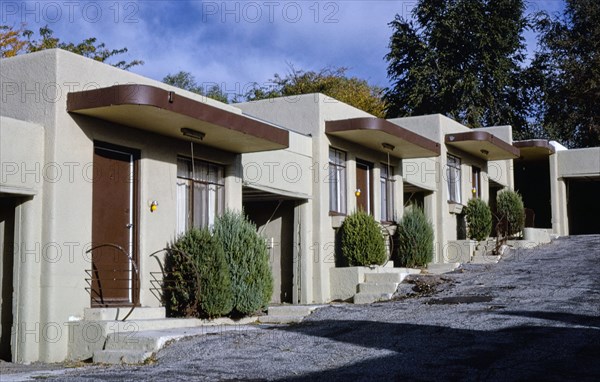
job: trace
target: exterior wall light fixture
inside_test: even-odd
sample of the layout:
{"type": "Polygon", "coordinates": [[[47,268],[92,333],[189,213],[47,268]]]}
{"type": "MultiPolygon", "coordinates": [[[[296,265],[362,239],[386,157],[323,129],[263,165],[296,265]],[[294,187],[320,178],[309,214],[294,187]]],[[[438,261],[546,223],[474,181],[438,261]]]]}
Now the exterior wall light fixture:
{"type": "Polygon", "coordinates": [[[181,128],[181,132],[184,136],[188,137],[202,141],[205,137],[205,133],[188,128],[181,128]]]}

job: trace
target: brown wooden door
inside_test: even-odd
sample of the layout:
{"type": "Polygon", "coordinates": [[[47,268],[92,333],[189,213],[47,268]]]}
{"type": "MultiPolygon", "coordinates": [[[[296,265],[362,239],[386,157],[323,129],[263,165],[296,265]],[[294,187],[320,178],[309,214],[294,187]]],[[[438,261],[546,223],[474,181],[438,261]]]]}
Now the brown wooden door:
{"type": "Polygon", "coordinates": [[[372,171],[372,165],[366,162],[357,161],[356,166],[356,190],[355,194],[357,198],[357,210],[361,210],[371,214],[373,213],[372,186],[373,188],[372,171]]]}
{"type": "MultiPolygon", "coordinates": [[[[93,170],[94,168],[92,219],[92,247],[107,244],[112,244],[120,246],[136,261],[134,244],[135,224],[136,219],[134,206],[136,190],[135,156],[132,152],[97,145],[94,151],[93,170]]],[[[135,302],[134,293],[138,293],[135,283],[134,268],[129,259],[123,252],[113,247],[102,247],[92,251],[92,281],[91,300],[92,306],[127,306],[135,302]]]]}

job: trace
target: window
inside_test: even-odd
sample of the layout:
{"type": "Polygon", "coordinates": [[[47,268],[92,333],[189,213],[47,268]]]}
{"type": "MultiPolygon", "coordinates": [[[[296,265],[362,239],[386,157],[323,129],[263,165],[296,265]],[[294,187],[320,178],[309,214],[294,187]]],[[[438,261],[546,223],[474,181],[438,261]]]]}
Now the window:
{"type": "Polygon", "coordinates": [[[481,198],[481,172],[480,168],[473,166],[472,169],[472,196],[477,198],[481,198]]]}
{"type": "Polygon", "coordinates": [[[329,192],[330,200],[329,204],[330,208],[330,212],[341,214],[346,214],[346,153],[342,151],[333,148],[329,148],[329,192]]]}
{"type": "Polygon", "coordinates": [[[461,159],[452,155],[447,155],[447,169],[448,195],[448,201],[456,203],[461,203],[461,159]]]}
{"type": "Polygon", "coordinates": [[[380,173],[381,203],[381,221],[393,221],[394,217],[394,204],[393,181],[393,174],[394,172],[393,167],[383,164],[382,164],[380,173]]]}
{"type": "Polygon", "coordinates": [[[199,160],[192,160],[188,158],[178,157],[177,166],[177,233],[183,233],[193,227],[209,227],[213,225],[216,216],[220,215],[224,209],[224,167],[219,165],[199,160]]]}

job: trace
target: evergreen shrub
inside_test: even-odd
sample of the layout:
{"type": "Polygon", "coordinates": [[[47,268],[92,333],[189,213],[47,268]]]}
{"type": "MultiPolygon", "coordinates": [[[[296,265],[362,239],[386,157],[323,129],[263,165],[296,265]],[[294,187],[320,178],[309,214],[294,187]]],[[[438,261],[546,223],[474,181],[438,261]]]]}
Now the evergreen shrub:
{"type": "Polygon", "coordinates": [[[490,235],[492,228],[492,215],[491,210],[487,204],[482,200],[478,198],[474,198],[468,201],[466,209],[466,216],[468,228],[468,237],[473,240],[482,241],[486,239],[490,235]]]}
{"type": "Polygon", "coordinates": [[[422,267],[427,265],[433,258],[434,244],[433,246],[434,235],[433,227],[426,217],[423,211],[419,207],[412,205],[405,210],[404,215],[398,225],[395,235],[395,244],[394,257],[395,265],[403,267],[422,267]]]}
{"type": "Polygon", "coordinates": [[[223,248],[231,280],[233,299],[233,308],[235,312],[244,315],[252,314],[267,307],[273,293],[273,282],[266,243],[264,239],[257,232],[255,225],[249,221],[241,212],[227,211],[215,220],[213,231],[214,236],[223,248]]]}
{"type": "Polygon", "coordinates": [[[514,236],[523,230],[525,221],[525,211],[523,202],[521,196],[518,192],[510,190],[505,190],[497,194],[497,209],[501,233],[506,236],[514,236]]]}
{"type": "Polygon", "coordinates": [[[232,310],[233,300],[230,276],[223,249],[219,242],[213,238],[208,230],[193,228],[179,237],[175,242],[171,244],[165,260],[165,271],[167,280],[164,297],[169,316],[182,316],[215,317],[226,315],[232,310]]]}
{"type": "Polygon", "coordinates": [[[343,264],[350,266],[358,266],[381,265],[386,262],[387,257],[384,237],[378,224],[372,216],[363,211],[357,211],[346,217],[341,227],[340,248],[343,259],[343,264]]]}

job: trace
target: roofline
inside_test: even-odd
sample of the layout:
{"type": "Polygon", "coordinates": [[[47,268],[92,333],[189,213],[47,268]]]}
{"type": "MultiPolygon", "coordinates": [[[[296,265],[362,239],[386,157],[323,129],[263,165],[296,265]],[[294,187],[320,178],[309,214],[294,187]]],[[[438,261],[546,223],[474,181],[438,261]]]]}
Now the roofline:
{"type": "Polygon", "coordinates": [[[124,84],[103,88],[67,93],[67,111],[76,113],[81,110],[112,106],[133,105],[150,106],[180,114],[245,134],[253,136],[287,147],[289,146],[289,135],[288,131],[244,115],[235,113],[183,96],[178,96],[175,91],[170,91],[149,85],[133,84],[124,84]]]}
{"type": "Polygon", "coordinates": [[[491,143],[501,149],[512,154],[514,156],[518,158],[520,155],[520,150],[513,145],[499,138],[488,132],[484,131],[467,131],[469,132],[455,133],[450,133],[445,135],[445,143],[452,143],[468,141],[486,141],[491,143]]]}
{"type": "Polygon", "coordinates": [[[441,153],[440,145],[436,142],[409,130],[401,126],[388,121],[385,119],[373,117],[361,117],[349,119],[326,121],[326,133],[332,133],[356,130],[368,130],[381,131],[407,141],[435,153],[438,157],[441,153]]]}
{"type": "Polygon", "coordinates": [[[513,142],[513,146],[520,148],[543,148],[549,150],[549,155],[554,154],[556,149],[550,144],[548,140],[544,139],[531,139],[529,140],[522,140],[513,142]]]}

